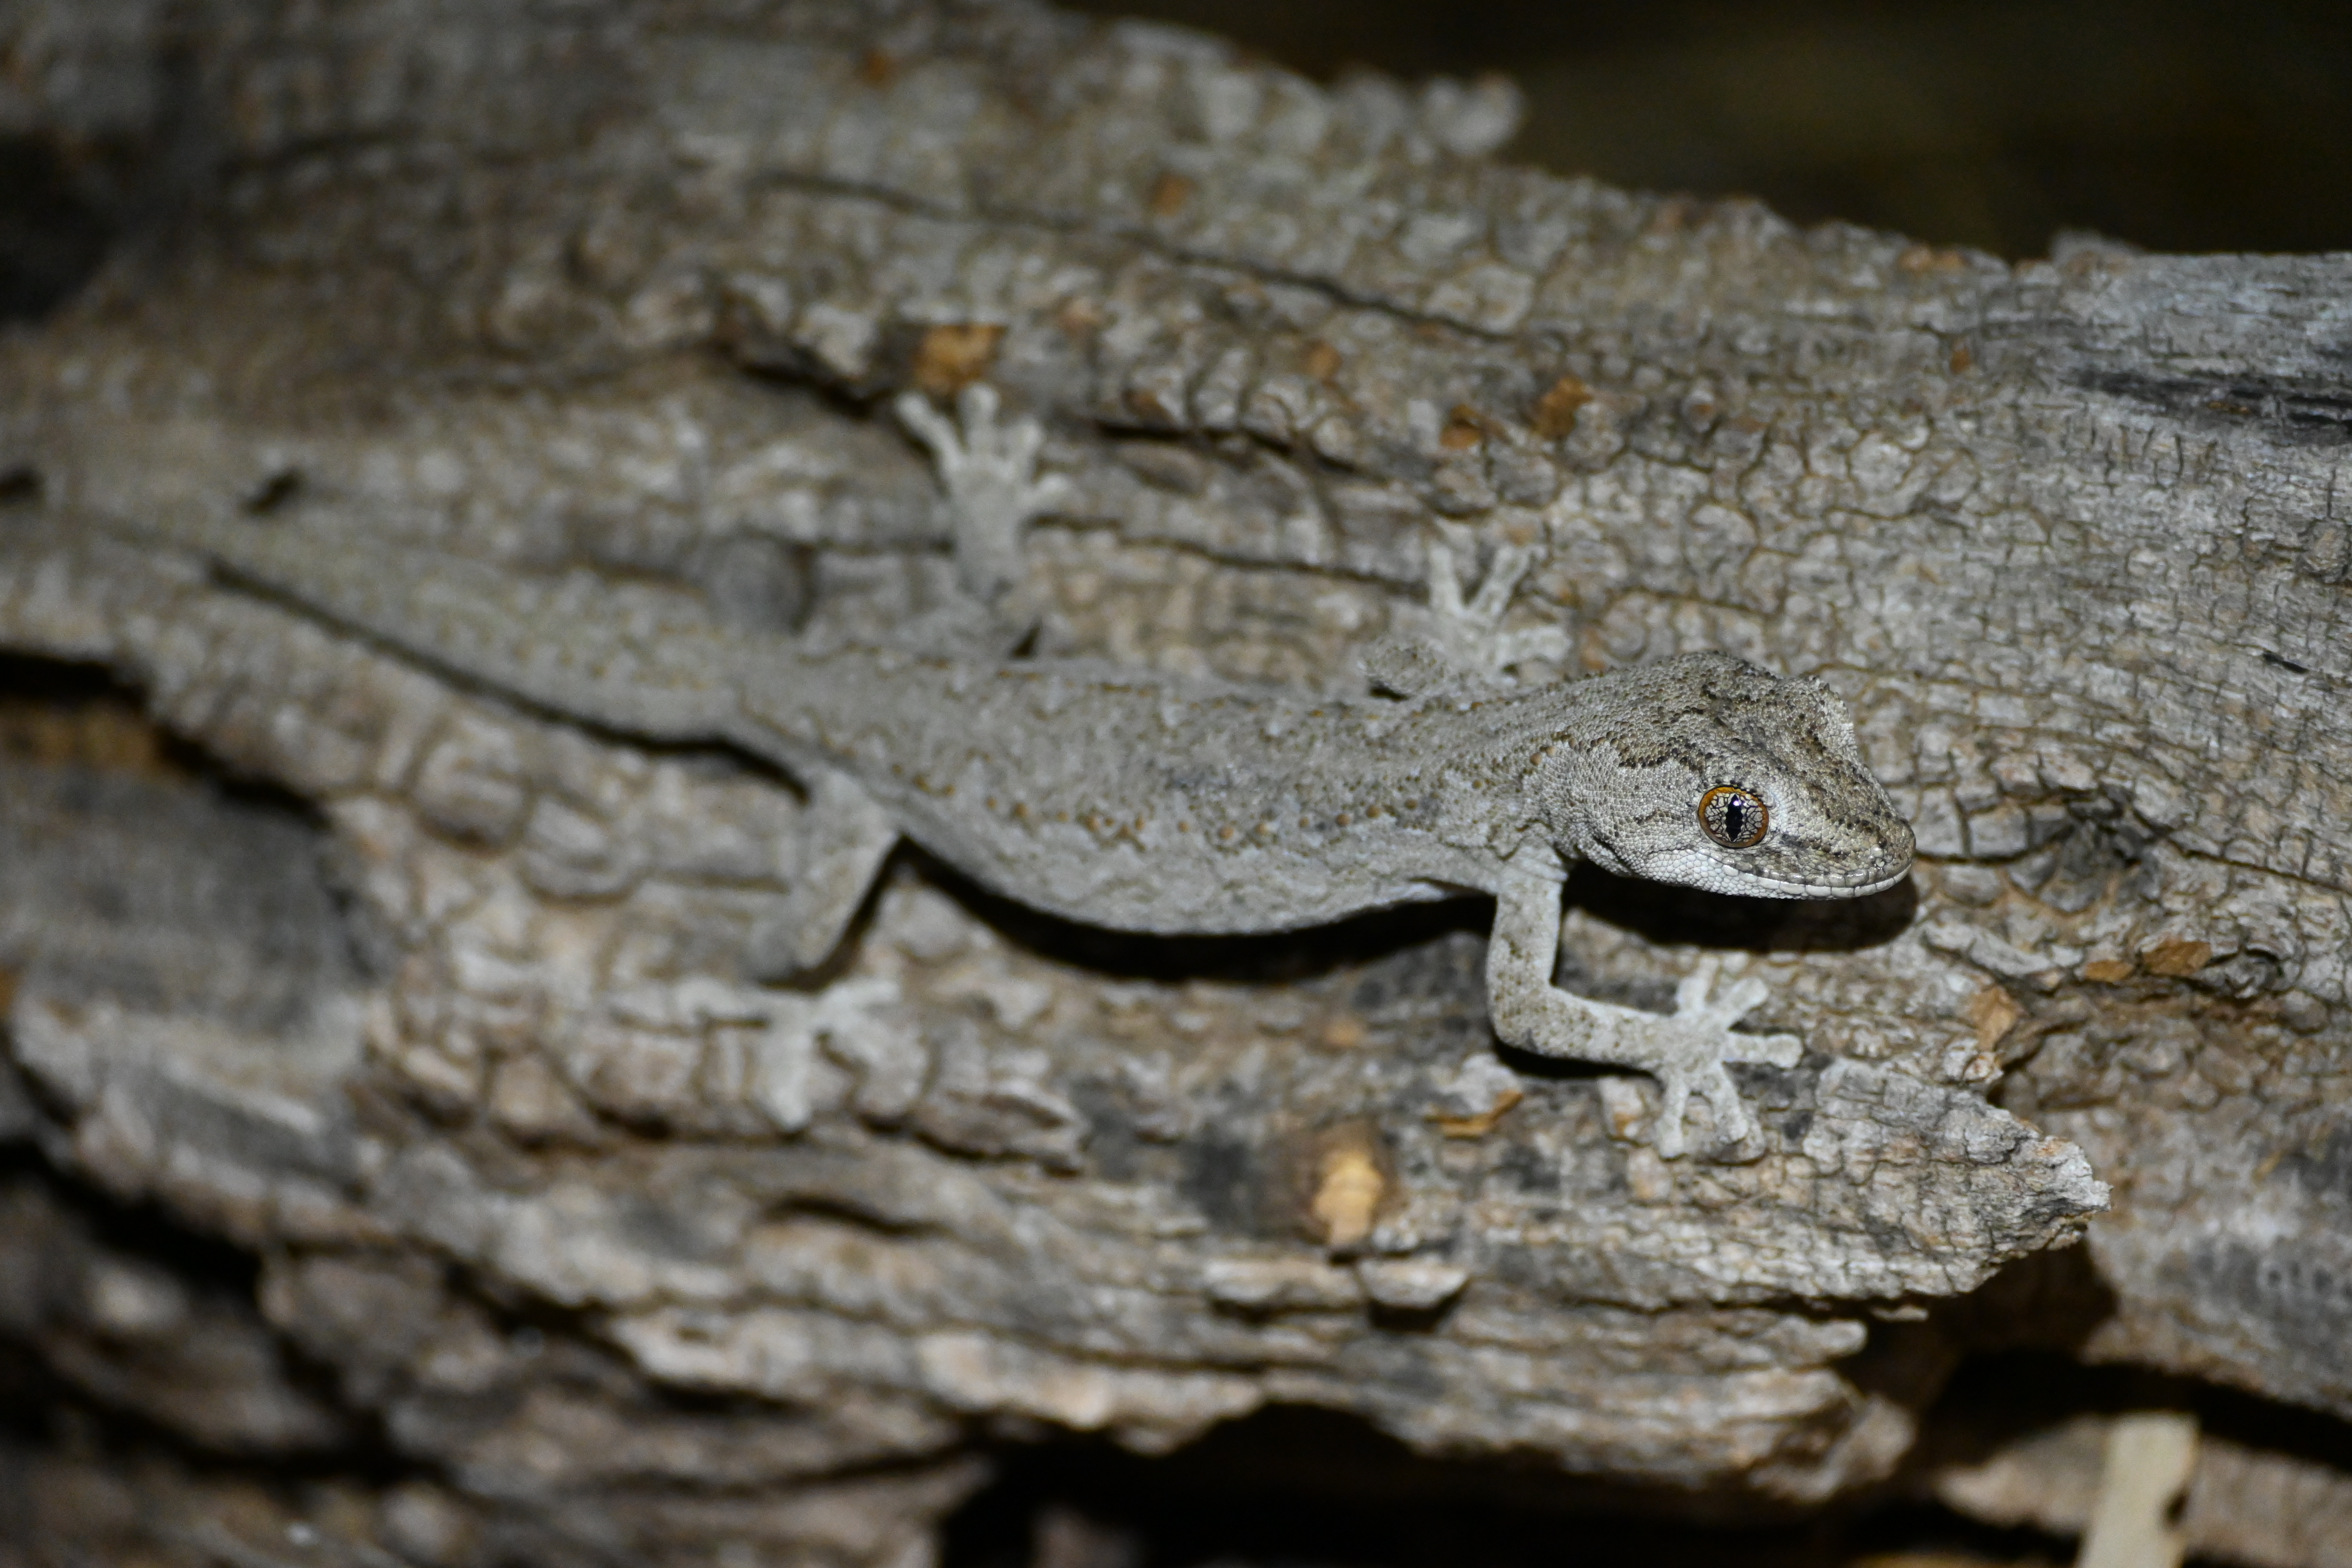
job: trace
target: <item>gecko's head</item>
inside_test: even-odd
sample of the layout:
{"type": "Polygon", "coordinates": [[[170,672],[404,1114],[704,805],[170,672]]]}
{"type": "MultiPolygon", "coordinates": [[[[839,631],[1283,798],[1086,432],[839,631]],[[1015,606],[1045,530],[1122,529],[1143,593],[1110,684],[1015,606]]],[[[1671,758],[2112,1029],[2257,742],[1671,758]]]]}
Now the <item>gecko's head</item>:
{"type": "Polygon", "coordinates": [[[1597,679],[1598,722],[1582,723],[1546,757],[1537,786],[1544,815],[1562,851],[1622,874],[1736,895],[1827,900],[1872,893],[1899,881],[1912,865],[1913,835],[1862,759],[1844,705],[1832,691],[1812,679],[1784,679],[1728,655],[1692,654],[1597,679]]]}

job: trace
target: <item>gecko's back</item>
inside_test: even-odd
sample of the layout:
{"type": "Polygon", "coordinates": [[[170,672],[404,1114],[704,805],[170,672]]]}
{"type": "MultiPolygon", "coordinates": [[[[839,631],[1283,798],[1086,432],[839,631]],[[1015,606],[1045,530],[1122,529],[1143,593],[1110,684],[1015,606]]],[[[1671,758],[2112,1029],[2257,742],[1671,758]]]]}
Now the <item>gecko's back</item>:
{"type": "Polygon", "coordinates": [[[1438,760],[1528,726],[1531,695],[1475,709],[1333,699],[1211,682],[1079,660],[963,660],[863,646],[827,647],[719,626],[690,595],[593,577],[533,578],[435,552],[279,524],[183,517],[151,531],[208,557],[236,578],[471,681],[583,721],[664,742],[726,742],[778,761],[803,777],[829,767],[854,776],[911,838],[986,885],[1029,905],[1099,926],[1155,932],[1242,932],[1301,928],[1371,908],[1492,885],[1494,861],[1438,837],[1438,760]]]}
{"type": "Polygon", "coordinates": [[[1493,858],[1440,837],[1442,762],[1539,724],[1535,695],[1472,709],[1316,698],[1070,660],[975,664],[853,649],[768,661],[746,684],[746,712],[789,746],[846,763],[917,840],[983,882],[1036,907],[1111,928],[1163,932],[1244,932],[1301,928],[1372,908],[1493,886],[1493,858]]]}

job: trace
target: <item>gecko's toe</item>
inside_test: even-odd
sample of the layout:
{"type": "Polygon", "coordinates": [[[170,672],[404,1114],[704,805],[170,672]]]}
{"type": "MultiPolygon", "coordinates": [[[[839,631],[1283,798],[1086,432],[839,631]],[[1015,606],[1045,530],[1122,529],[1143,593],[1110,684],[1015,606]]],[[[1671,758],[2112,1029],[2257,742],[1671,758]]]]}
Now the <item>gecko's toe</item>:
{"type": "Polygon", "coordinates": [[[1749,976],[1740,979],[1716,998],[1711,1009],[1727,1026],[1738,1022],[1769,996],[1769,986],[1760,978],[1749,976]]]}
{"type": "Polygon", "coordinates": [[[1719,962],[1712,953],[1699,957],[1690,972],[1679,979],[1676,985],[1675,1016],[1685,1017],[1705,1013],[1719,967],[1719,962]]]}
{"type": "Polygon", "coordinates": [[[1753,1138],[1754,1124],[1728,1076],[1719,1064],[1693,1074],[1678,1071],[1662,1075],[1663,1100],[1653,1134],[1653,1147],[1661,1159],[1675,1160],[1682,1157],[1690,1148],[1691,1104],[1694,1093],[1706,1103],[1713,1121],[1711,1145],[1719,1150],[1735,1150],[1753,1138]]]}
{"type": "Polygon", "coordinates": [[[1743,1100],[1725,1073],[1719,1097],[1712,1089],[1707,1097],[1714,1116],[1718,1146],[1728,1151],[1749,1143],[1756,1138],[1757,1125],[1743,1100]]]}
{"type": "Polygon", "coordinates": [[[1685,1152],[1685,1127],[1689,1107],[1690,1085],[1681,1073],[1669,1073],[1662,1077],[1663,1102],[1654,1124],[1653,1144],[1655,1152],[1663,1160],[1679,1159],[1685,1152]]]}
{"type": "Polygon", "coordinates": [[[1805,1047],[1801,1037],[1786,1034],[1757,1035],[1735,1035],[1728,1036],[1731,1044],[1724,1054],[1724,1060],[1768,1065],[1782,1068],[1793,1068],[1801,1060],[1805,1047]]]}
{"type": "Polygon", "coordinates": [[[961,456],[961,444],[953,426],[937,411],[924,395],[912,389],[902,392],[894,401],[891,407],[903,426],[944,467],[961,456]]]}
{"type": "MultiPolygon", "coordinates": [[[[1694,1097],[1706,1102],[1712,1123],[1706,1143],[1716,1160],[1749,1161],[1764,1153],[1759,1126],[1723,1063],[1750,1058],[1727,1051],[1723,1057],[1695,1067],[1669,1067],[1653,1070],[1662,1089],[1662,1103],[1653,1124],[1652,1145],[1662,1159],[1680,1159],[1689,1150],[1691,1103],[1694,1097]]],[[[1757,1037],[1759,1041],[1793,1040],[1788,1037],[1757,1037]]]]}
{"type": "Polygon", "coordinates": [[[962,388],[957,399],[958,413],[968,440],[976,438],[980,432],[990,429],[994,426],[1000,406],[999,395],[993,386],[984,380],[975,380],[962,388]]]}

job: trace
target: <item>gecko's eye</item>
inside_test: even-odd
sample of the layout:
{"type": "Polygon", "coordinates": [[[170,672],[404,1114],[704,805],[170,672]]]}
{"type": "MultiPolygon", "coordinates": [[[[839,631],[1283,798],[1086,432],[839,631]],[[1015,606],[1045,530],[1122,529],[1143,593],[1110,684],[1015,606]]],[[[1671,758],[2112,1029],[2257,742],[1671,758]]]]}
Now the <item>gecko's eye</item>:
{"type": "Polygon", "coordinates": [[[1764,837],[1769,826],[1769,813],[1763,802],[1751,793],[1735,786],[1717,786],[1705,793],[1697,805],[1697,817],[1707,836],[1727,847],[1744,848],[1755,846],[1764,837]]]}

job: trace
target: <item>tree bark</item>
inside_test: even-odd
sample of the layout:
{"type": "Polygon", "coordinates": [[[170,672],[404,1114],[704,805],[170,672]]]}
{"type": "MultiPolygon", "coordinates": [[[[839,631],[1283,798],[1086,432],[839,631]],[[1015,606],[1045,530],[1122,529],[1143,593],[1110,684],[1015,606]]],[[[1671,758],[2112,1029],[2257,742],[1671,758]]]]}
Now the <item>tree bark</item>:
{"type": "MultiPolygon", "coordinates": [[[[2342,500],[2352,268],[2342,258],[2148,257],[2102,246],[2016,266],[1837,225],[1800,232],[1756,205],[1633,195],[1493,163],[1509,108],[1497,90],[1303,82],[1202,37],[1001,4],[310,7],[117,3],[10,11],[8,123],[59,150],[124,239],[69,304],[0,342],[0,646],[111,670],[231,779],[24,763],[5,786],[13,1087],[0,1120],[59,1169],[260,1258],[242,1335],[293,1348],[329,1389],[268,1373],[200,1417],[170,1404],[188,1372],[60,1373],[207,1444],[316,1445],[358,1415],[445,1479],[380,1513],[446,1553],[698,1552],[751,1539],[828,1563],[910,1563],[1003,1444],[1062,1429],[1156,1454],[1274,1404],[1346,1411],[1424,1454],[1526,1459],[1628,1487],[1806,1505],[1893,1471],[1952,1355],[1993,1341],[2054,1345],[2352,1416],[2352,502],[2342,500]],[[1768,1145],[1752,1162],[1655,1156],[1650,1084],[1496,1059],[1478,984],[1482,910],[1378,919],[1288,940],[1139,942],[1037,919],[903,857],[835,971],[801,992],[743,984],[735,955],[794,881],[793,784],[737,755],[656,749],[515,704],[64,519],[187,504],[350,523],[525,572],[583,564],[672,581],[739,624],[869,627],[920,610],[945,579],[943,504],[888,400],[984,378],[1045,423],[1075,498],[1029,549],[1049,649],[1340,689],[1370,638],[1412,617],[1427,542],[1545,546],[1513,619],[1570,629],[1569,676],[1712,647],[1835,686],[1923,851],[1910,884],[1849,905],[1775,906],[1574,878],[1561,981],[1591,995],[1658,1008],[1704,953],[1772,984],[1754,1026],[1808,1040],[1802,1067],[1741,1070],[1768,1145]],[[2087,1269],[2046,1260],[2088,1230],[2087,1269]]],[[[30,1258],[94,1245],[29,1194],[6,1244],[30,1258]]],[[[69,1309],[12,1308],[1,1329],[47,1348],[97,1332],[69,1309]]]]}

